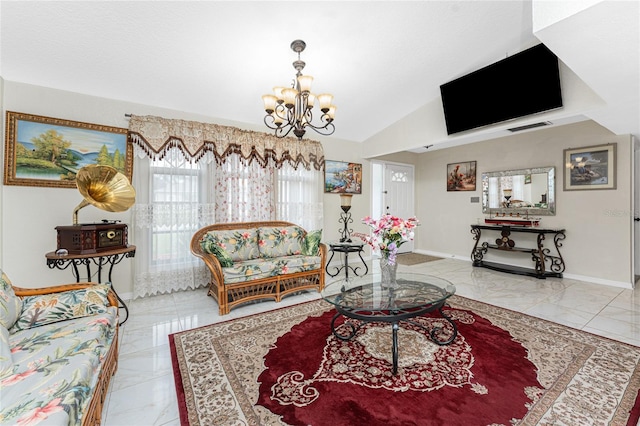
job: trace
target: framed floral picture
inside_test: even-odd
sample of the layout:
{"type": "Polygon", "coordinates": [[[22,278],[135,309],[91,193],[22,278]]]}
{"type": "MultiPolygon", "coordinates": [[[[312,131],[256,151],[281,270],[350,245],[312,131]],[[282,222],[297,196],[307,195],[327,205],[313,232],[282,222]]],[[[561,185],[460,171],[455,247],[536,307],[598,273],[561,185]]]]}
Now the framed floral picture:
{"type": "Polygon", "coordinates": [[[447,164],[447,191],[476,191],[476,161],[468,161],[466,162],[462,162],[447,164]]]}
{"type": "Polygon", "coordinates": [[[127,140],[127,129],[8,111],[6,117],[6,127],[4,181],[5,185],[69,188],[76,188],[75,176],[78,170],[86,165],[94,164],[111,166],[123,174],[131,181],[133,154],[132,146],[127,140]]]}
{"type": "Polygon", "coordinates": [[[338,161],[326,160],[324,173],[325,181],[325,193],[342,193],[361,194],[362,188],[362,164],[356,163],[338,161]]]}
{"type": "Polygon", "coordinates": [[[616,142],[611,144],[564,150],[564,162],[565,166],[564,175],[564,191],[575,190],[616,189],[616,142]]]}

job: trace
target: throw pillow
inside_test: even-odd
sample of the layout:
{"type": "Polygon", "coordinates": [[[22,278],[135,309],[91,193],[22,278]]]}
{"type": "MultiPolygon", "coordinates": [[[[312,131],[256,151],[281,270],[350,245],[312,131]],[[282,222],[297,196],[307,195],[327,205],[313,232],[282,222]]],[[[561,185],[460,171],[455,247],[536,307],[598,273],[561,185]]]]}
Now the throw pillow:
{"type": "Polygon", "coordinates": [[[308,232],[306,235],[303,246],[302,254],[309,256],[316,256],[318,255],[320,240],[321,242],[322,230],[316,230],[308,232]]]}
{"type": "Polygon", "coordinates": [[[206,238],[212,238],[216,244],[226,251],[233,262],[242,261],[259,258],[258,239],[257,229],[234,229],[232,230],[221,230],[211,231],[207,233],[206,238]]]}
{"type": "Polygon", "coordinates": [[[225,249],[221,247],[215,237],[210,234],[205,234],[200,244],[204,252],[215,255],[222,267],[229,267],[233,266],[233,261],[230,255],[225,249]]]}
{"type": "Polygon", "coordinates": [[[108,300],[107,295],[111,284],[97,284],[83,289],[50,294],[24,297],[23,302],[23,311],[19,318],[10,330],[11,334],[21,330],[56,322],[107,312],[108,300]]]}
{"type": "Polygon", "coordinates": [[[0,326],[10,329],[16,322],[22,310],[22,300],[20,297],[16,296],[10,281],[6,275],[0,271],[1,276],[0,279],[0,326]]]}
{"type": "Polygon", "coordinates": [[[263,227],[259,228],[259,241],[258,243],[261,255],[266,258],[272,258],[285,256],[298,255],[302,253],[302,246],[304,242],[304,230],[297,226],[289,226],[287,227],[263,227]]]}
{"type": "Polygon", "coordinates": [[[11,350],[9,340],[9,332],[4,326],[0,326],[0,380],[12,374],[14,368],[11,355],[11,350]]]}

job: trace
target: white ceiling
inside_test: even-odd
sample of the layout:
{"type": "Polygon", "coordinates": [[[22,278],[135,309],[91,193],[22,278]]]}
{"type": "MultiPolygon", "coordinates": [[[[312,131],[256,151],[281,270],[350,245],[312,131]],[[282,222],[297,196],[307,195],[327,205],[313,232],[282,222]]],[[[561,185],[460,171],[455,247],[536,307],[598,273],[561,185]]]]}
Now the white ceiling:
{"type": "MultiPolygon", "coordinates": [[[[294,39],[303,39],[308,44],[300,58],[307,63],[304,73],[314,76],[314,93],[331,92],[337,107],[335,138],[363,141],[420,107],[439,98],[440,84],[539,43],[532,29],[531,1],[357,1],[353,2],[191,1],[1,1],[0,6],[0,76],[8,81],[21,82],[86,94],[167,108],[261,126],[264,114],[261,97],[276,85],[289,85],[295,73],[291,63],[297,58],[289,46],[294,39]]],[[[595,86],[608,87],[626,82],[604,77],[615,70],[604,70],[588,76],[595,86]]],[[[638,103],[638,92],[631,97],[623,88],[611,90],[613,98],[605,101],[620,108],[615,99],[638,103]]],[[[581,57],[579,66],[589,69],[589,59],[581,57]]],[[[566,48],[569,58],[560,57],[566,64],[573,60],[571,50],[566,48]]],[[[637,65],[626,79],[638,78],[637,65]]],[[[640,124],[628,133],[640,134],[640,124]]]]}

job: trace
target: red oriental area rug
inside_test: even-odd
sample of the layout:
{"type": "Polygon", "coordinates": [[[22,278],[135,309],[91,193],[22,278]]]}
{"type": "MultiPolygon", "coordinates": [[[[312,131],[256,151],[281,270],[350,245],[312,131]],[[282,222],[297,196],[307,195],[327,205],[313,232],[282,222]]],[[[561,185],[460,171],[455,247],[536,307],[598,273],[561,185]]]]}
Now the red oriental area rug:
{"type": "MultiPolygon", "coordinates": [[[[170,335],[170,341],[182,425],[189,425],[449,425],[552,425],[627,425],[640,385],[640,348],[607,339],[511,311],[455,296],[445,311],[456,323],[459,335],[450,346],[438,346],[431,341],[422,327],[402,322],[399,333],[399,365],[397,376],[391,373],[391,330],[388,324],[366,323],[351,340],[343,341],[332,335],[330,324],[335,311],[324,301],[316,301],[170,335]]],[[[449,325],[436,313],[415,319],[416,323],[427,329],[449,325]]]]}

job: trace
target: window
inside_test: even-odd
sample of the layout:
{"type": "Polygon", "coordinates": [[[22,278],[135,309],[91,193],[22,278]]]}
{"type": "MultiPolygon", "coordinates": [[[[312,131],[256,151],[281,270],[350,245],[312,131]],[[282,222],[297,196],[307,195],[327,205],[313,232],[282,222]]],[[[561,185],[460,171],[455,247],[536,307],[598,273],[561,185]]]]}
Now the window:
{"type": "Polygon", "coordinates": [[[202,175],[199,163],[188,163],[182,156],[178,155],[151,162],[151,181],[150,185],[151,201],[154,207],[154,219],[152,227],[150,246],[152,254],[151,259],[153,265],[160,263],[190,263],[194,261],[189,249],[191,237],[199,227],[198,206],[201,202],[202,175]]]}

